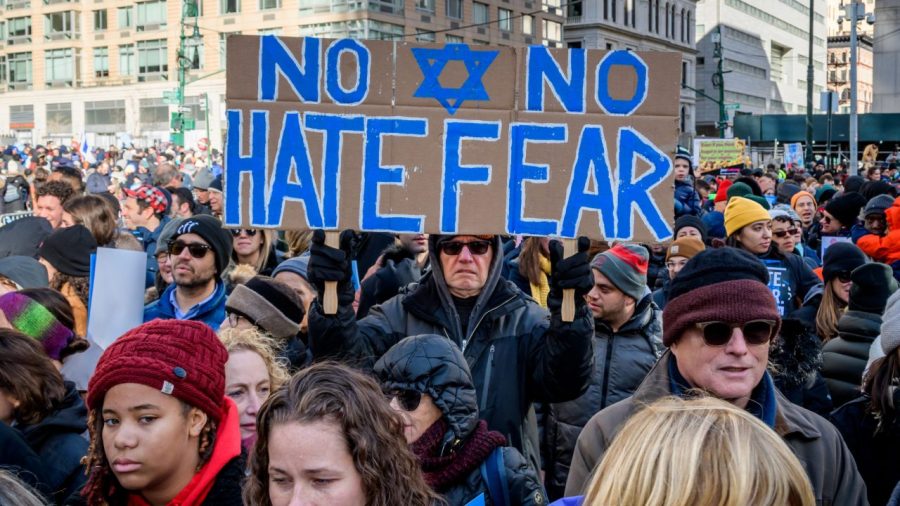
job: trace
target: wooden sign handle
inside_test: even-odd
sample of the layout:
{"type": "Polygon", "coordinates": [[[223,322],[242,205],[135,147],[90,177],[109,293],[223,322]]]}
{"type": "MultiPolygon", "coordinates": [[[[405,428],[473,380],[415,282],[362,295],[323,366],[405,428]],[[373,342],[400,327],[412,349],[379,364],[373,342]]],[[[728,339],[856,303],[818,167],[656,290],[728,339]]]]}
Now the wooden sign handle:
{"type": "MultiPolygon", "coordinates": [[[[563,292],[563,298],[561,310],[561,317],[563,322],[571,322],[574,320],[575,312],[575,289],[565,289],[563,292]]],[[[577,253],[577,239],[562,239],[563,249],[563,257],[567,258],[577,253]]]]}
{"type": "MultiPolygon", "coordinates": [[[[324,314],[331,315],[336,314],[338,309],[337,286],[337,281],[325,281],[325,291],[323,300],[324,304],[324,314]]],[[[339,248],[339,232],[335,231],[325,231],[325,245],[334,248],[339,248]]]]}

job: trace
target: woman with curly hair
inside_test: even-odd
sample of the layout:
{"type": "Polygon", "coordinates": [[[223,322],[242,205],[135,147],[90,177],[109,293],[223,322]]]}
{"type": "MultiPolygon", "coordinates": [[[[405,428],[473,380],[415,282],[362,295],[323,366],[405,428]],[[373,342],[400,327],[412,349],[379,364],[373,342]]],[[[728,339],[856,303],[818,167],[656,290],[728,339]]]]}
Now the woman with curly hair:
{"type": "Polygon", "coordinates": [[[371,378],[345,366],[327,362],[314,365],[297,373],[289,383],[271,395],[258,414],[258,439],[251,456],[249,477],[244,490],[245,503],[252,506],[284,506],[297,501],[348,506],[428,506],[440,500],[426,484],[415,458],[408,448],[403,435],[403,423],[388,405],[379,387],[371,378]]]}
{"type": "Polygon", "coordinates": [[[210,327],[197,321],[156,319],[128,331],[105,350],[89,383],[87,397],[89,413],[90,445],[87,461],[90,477],[81,495],[89,506],[139,506],[176,504],[182,506],[242,506],[240,484],[244,475],[237,407],[225,394],[225,365],[229,354],[210,327]]]}
{"type": "Polygon", "coordinates": [[[97,243],[90,231],[82,225],[75,225],[71,227],[57,229],[44,240],[38,251],[40,263],[46,267],[51,288],[63,294],[72,306],[75,318],[75,334],[85,337],[87,329],[87,310],[89,293],[90,260],[97,248],[97,243]]]}
{"type": "Polygon", "coordinates": [[[218,334],[229,355],[225,368],[226,395],[234,401],[237,406],[240,417],[240,428],[243,448],[250,450],[256,440],[256,418],[260,407],[272,392],[288,381],[290,376],[285,365],[277,356],[278,347],[274,340],[256,328],[221,328],[218,334]]]}

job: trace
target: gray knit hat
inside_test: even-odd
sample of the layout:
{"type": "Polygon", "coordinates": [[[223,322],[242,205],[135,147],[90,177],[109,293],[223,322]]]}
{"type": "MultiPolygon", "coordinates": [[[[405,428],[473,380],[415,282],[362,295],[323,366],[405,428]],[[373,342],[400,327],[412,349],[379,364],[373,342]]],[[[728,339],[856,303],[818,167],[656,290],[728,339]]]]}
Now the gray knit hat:
{"type": "Polygon", "coordinates": [[[612,248],[595,256],[591,263],[591,267],[597,270],[602,274],[621,291],[636,301],[640,301],[646,292],[649,255],[647,249],[642,246],[634,244],[617,244],[612,248]]]}
{"type": "Polygon", "coordinates": [[[881,334],[881,345],[885,355],[891,354],[900,344],[900,291],[896,291],[888,300],[882,317],[881,334]]]}
{"type": "Polygon", "coordinates": [[[889,195],[879,195],[869,200],[864,209],[862,216],[864,218],[869,215],[878,213],[885,214],[885,211],[893,205],[894,198],[889,195]]]}

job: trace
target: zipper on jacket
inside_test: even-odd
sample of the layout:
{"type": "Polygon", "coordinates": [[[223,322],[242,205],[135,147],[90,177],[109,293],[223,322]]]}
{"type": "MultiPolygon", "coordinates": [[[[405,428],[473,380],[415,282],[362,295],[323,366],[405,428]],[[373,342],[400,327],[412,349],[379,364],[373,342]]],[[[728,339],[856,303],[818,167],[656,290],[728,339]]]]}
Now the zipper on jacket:
{"type": "MultiPolygon", "coordinates": [[[[480,410],[483,413],[486,409],[488,395],[493,366],[494,362],[495,346],[493,343],[490,347],[488,361],[486,367],[486,372],[483,393],[481,401],[480,410]]],[[[484,416],[480,414],[479,416],[484,416]]]]}
{"type": "MultiPolygon", "coordinates": [[[[501,307],[514,299],[517,296],[514,294],[513,296],[487,311],[483,313],[469,335],[463,341],[462,351],[465,352],[468,344],[471,340],[472,337],[486,316],[491,312],[501,307]]],[[[492,347],[493,350],[493,344],[492,347]]]]}
{"type": "Polygon", "coordinates": [[[600,409],[604,409],[607,405],[607,398],[611,359],[613,348],[613,341],[614,337],[612,333],[611,333],[607,343],[607,346],[603,376],[601,394],[601,400],[600,409]]]}

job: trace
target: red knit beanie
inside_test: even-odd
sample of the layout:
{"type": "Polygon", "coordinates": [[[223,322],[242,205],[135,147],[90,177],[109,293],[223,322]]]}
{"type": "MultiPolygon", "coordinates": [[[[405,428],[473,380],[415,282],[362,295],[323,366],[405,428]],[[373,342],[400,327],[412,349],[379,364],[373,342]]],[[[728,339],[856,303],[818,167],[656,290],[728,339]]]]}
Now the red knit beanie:
{"type": "Polygon", "coordinates": [[[220,421],[224,413],[225,375],[224,369],[228,356],[227,351],[210,327],[200,322],[181,320],[154,320],[128,331],[105,350],[89,383],[87,397],[88,408],[95,409],[101,406],[107,392],[116,385],[127,383],[136,383],[157,389],[201,410],[216,422],[220,421]]]}

